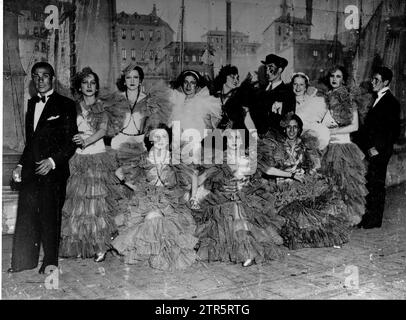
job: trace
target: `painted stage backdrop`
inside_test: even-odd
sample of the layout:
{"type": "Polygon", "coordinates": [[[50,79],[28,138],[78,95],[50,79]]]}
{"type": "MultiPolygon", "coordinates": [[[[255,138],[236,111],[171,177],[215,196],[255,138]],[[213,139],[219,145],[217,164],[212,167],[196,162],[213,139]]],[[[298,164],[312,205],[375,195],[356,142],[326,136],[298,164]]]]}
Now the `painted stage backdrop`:
{"type": "MultiPolygon", "coordinates": [[[[314,86],[323,89],[323,80],[328,69],[335,64],[342,64],[350,71],[352,82],[367,92],[372,68],[385,64],[395,72],[391,88],[401,103],[403,124],[406,117],[406,55],[402,54],[406,49],[406,1],[398,0],[224,0],[58,0],[4,0],[3,37],[3,168],[24,149],[24,120],[27,101],[31,94],[31,66],[38,61],[48,61],[55,67],[57,80],[56,89],[63,94],[71,96],[71,78],[77,71],[88,65],[100,75],[101,90],[105,93],[115,90],[115,83],[124,67],[131,62],[140,65],[145,71],[144,86],[149,87],[159,80],[168,82],[176,77],[182,69],[194,69],[213,79],[223,64],[231,63],[238,66],[242,80],[249,73],[259,81],[265,80],[261,62],[269,52],[288,58],[289,63],[283,74],[283,81],[289,81],[293,73],[300,71],[306,73],[314,86]]],[[[402,138],[406,135],[403,125],[402,138]]]]}

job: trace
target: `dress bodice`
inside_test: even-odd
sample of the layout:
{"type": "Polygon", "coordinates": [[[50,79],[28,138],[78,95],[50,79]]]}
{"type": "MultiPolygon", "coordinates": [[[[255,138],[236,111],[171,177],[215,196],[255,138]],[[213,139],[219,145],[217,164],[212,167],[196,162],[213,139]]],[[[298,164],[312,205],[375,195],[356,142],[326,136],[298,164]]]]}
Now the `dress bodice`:
{"type": "Polygon", "coordinates": [[[146,100],[143,95],[142,100],[137,101],[135,105],[131,105],[128,101],[128,110],[126,111],[121,132],[125,134],[132,135],[142,134],[144,130],[143,125],[144,120],[146,116],[145,112],[142,111],[146,108],[146,100]]]}
{"type": "Polygon", "coordinates": [[[170,188],[175,186],[177,183],[176,174],[174,168],[170,164],[170,155],[169,151],[161,163],[161,160],[158,164],[152,152],[151,151],[145,159],[142,165],[145,175],[146,181],[151,185],[162,187],[166,187],[170,188]]]}
{"type": "Polygon", "coordinates": [[[227,160],[224,159],[223,164],[215,166],[215,170],[213,170],[207,180],[206,187],[208,189],[219,192],[224,193],[224,186],[227,185],[236,183],[239,191],[240,191],[249,186],[251,178],[247,165],[249,158],[245,158],[241,161],[245,163],[239,164],[227,163],[227,160]]]}
{"type": "MultiPolygon", "coordinates": [[[[98,102],[90,106],[86,106],[82,100],[78,105],[77,121],[78,131],[84,139],[88,138],[94,134],[102,128],[107,129],[107,124],[108,120],[107,116],[104,112],[101,105],[98,104],[98,102]]],[[[105,152],[105,147],[103,139],[99,139],[99,140],[89,145],[85,149],[77,148],[75,153],[82,154],[93,154],[103,152],[105,152]]]]}
{"type": "Polygon", "coordinates": [[[137,184],[159,187],[163,187],[167,189],[171,189],[177,186],[182,188],[187,184],[186,180],[187,180],[184,168],[180,165],[171,165],[171,155],[169,151],[166,155],[165,153],[164,159],[155,159],[152,150],[149,153],[145,152],[141,155],[137,155],[129,164],[122,167],[123,176],[125,181],[133,185],[139,185],[137,184]]]}
{"type": "Polygon", "coordinates": [[[283,163],[281,164],[284,171],[285,170],[290,172],[294,172],[300,167],[303,162],[304,158],[304,147],[301,142],[301,139],[297,139],[296,143],[293,145],[291,145],[285,140],[283,147],[285,151],[286,156],[283,163]]]}

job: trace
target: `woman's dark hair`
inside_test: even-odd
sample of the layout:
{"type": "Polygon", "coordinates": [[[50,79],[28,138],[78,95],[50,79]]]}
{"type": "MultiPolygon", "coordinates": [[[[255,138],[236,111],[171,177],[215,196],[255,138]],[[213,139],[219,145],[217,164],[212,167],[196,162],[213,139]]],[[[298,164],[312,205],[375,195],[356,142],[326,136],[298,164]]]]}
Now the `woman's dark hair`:
{"type": "Polygon", "coordinates": [[[80,91],[82,81],[87,77],[92,74],[94,78],[96,83],[96,96],[98,95],[100,86],[99,79],[98,75],[89,67],[84,67],[81,72],[77,73],[72,79],[72,86],[76,93],[81,94],[81,89],[80,91]]]}
{"type": "Polygon", "coordinates": [[[166,131],[168,135],[169,141],[169,150],[171,150],[172,138],[171,130],[166,124],[162,123],[160,123],[155,127],[151,127],[145,134],[144,142],[147,150],[149,151],[152,147],[153,146],[153,142],[150,136],[153,131],[158,129],[162,129],[166,131]]]}
{"type": "Polygon", "coordinates": [[[301,134],[303,130],[303,122],[301,118],[296,114],[292,112],[289,112],[282,118],[281,123],[281,127],[286,128],[291,120],[295,120],[298,124],[299,128],[298,134],[298,138],[301,134]]]}
{"type": "Polygon", "coordinates": [[[330,76],[336,71],[341,71],[341,72],[343,76],[343,85],[346,85],[348,80],[349,75],[347,71],[344,66],[338,65],[337,65],[329,69],[327,76],[327,80],[326,78],[329,87],[331,87],[329,80],[330,76]]]}
{"type": "Polygon", "coordinates": [[[31,69],[31,74],[32,74],[37,70],[35,69],[42,68],[47,69],[50,74],[51,77],[53,78],[55,76],[55,72],[52,66],[48,62],[42,61],[34,64],[31,69]]]}
{"type": "Polygon", "coordinates": [[[213,95],[222,90],[224,83],[226,83],[227,77],[229,75],[238,75],[239,72],[237,67],[229,64],[228,65],[222,66],[218,74],[213,81],[213,85],[211,89],[213,95]]]}
{"type": "Polygon", "coordinates": [[[186,76],[192,76],[196,79],[197,87],[202,88],[206,86],[206,82],[203,76],[198,72],[194,70],[185,70],[173,81],[170,82],[171,89],[175,89],[182,88],[186,76]]]}
{"type": "Polygon", "coordinates": [[[125,83],[125,78],[127,74],[133,70],[135,70],[137,71],[139,75],[140,83],[142,83],[144,79],[144,74],[143,69],[139,66],[131,64],[130,64],[123,70],[121,75],[119,79],[116,81],[116,85],[119,90],[123,92],[127,90],[125,83]]]}

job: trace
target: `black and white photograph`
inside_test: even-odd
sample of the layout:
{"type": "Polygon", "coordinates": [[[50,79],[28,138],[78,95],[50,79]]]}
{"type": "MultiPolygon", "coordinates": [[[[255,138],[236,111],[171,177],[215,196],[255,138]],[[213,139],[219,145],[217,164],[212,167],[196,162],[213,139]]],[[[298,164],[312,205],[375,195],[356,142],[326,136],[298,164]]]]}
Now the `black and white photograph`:
{"type": "Polygon", "coordinates": [[[239,317],[258,320],[255,300],[406,300],[406,0],[1,0],[2,33],[2,93],[0,97],[2,125],[1,300],[149,300],[147,319],[239,317]]]}

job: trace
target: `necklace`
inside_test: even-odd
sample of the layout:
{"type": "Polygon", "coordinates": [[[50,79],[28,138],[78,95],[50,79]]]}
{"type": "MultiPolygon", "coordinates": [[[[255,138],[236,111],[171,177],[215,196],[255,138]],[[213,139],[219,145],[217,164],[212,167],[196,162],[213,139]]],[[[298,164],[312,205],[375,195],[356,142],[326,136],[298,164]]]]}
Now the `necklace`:
{"type": "MultiPolygon", "coordinates": [[[[129,107],[131,114],[132,114],[137,103],[140,95],[140,89],[138,86],[137,94],[134,104],[133,103],[132,107],[129,107]]],[[[129,101],[128,94],[127,90],[125,93],[125,94],[128,101],[129,101]]]]}
{"type": "Polygon", "coordinates": [[[153,150],[154,165],[155,165],[158,178],[158,179],[164,187],[166,184],[162,177],[162,173],[165,167],[165,163],[168,156],[169,151],[167,149],[161,163],[158,163],[156,156],[155,150],[153,150]]]}
{"type": "MultiPolygon", "coordinates": [[[[133,116],[134,112],[134,110],[138,101],[140,94],[140,89],[138,86],[138,89],[136,99],[132,107],[129,105],[130,114],[130,118],[128,124],[122,128],[121,132],[122,131],[127,128],[130,124],[131,122],[133,123],[136,130],[137,130],[136,134],[140,134],[141,130],[141,128],[137,126],[137,125],[133,116]]],[[[129,101],[128,94],[127,90],[125,93],[127,101],[129,101]]]]}

